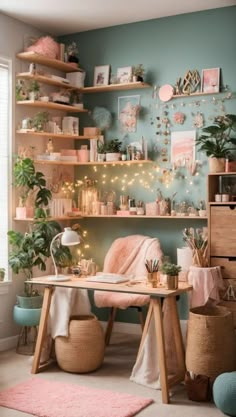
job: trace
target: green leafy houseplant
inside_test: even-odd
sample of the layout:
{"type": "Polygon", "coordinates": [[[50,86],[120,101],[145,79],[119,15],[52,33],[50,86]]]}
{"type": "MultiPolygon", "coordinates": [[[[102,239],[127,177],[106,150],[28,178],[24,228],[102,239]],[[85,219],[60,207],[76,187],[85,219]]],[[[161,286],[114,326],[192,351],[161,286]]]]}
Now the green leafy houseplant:
{"type": "Polygon", "coordinates": [[[138,82],[139,81],[143,81],[144,72],[145,72],[143,65],[144,64],[139,64],[136,66],[134,66],[132,72],[133,76],[137,77],[138,82]]]}
{"type": "Polygon", "coordinates": [[[3,281],[5,276],[5,268],[0,268],[0,281],[3,281]]]}
{"type": "Polygon", "coordinates": [[[35,217],[38,218],[42,217],[45,218],[46,216],[45,209],[48,205],[52,197],[51,191],[46,187],[46,181],[43,173],[35,170],[34,161],[29,158],[22,158],[18,156],[15,163],[13,168],[14,184],[20,191],[20,205],[25,207],[28,197],[35,195],[34,199],[35,217]]]}
{"type": "Polygon", "coordinates": [[[109,153],[120,153],[121,150],[122,142],[121,143],[118,139],[114,139],[110,141],[110,142],[106,144],[106,152],[109,153]]]}
{"type": "Polygon", "coordinates": [[[37,131],[43,131],[45,123],[47,123],[49,119],[49,113],[46,111],[42,112],[38,112],[34,117],[32,121],[32,125],[36,130],[37,131]]]}
{"type": "MultiPolygon", "coordinates": [[[[50,256],[50,244],[54,236],[61,232],[61,225],[55,221],[43,219],[34,222],[30,227],[29,231],[25,233],[17,232],[11,229],[8,233],[11,249],[9,255],[9,264],[15,274],[23,272],[27,280],[31,280],[33,276],[33,270],[36,266],[41,271],[46,271],[46,262],[50,256]]],[[[71,266],[72,258],[69,248],[59,244],[53,249],[55,260],[58,266],[71,266]]],[[[33,290],[32,285],[25,283],[24,290],[25,296],[29,297],[39,294],[33,290]]]]}
{"type": "Polygon", "coordinates": [[[199,148],[200,151],[205,152],[207,157],[226,158],[231,155],[231,151],[235,149],[230,145],[236,145],[236,138],[232,138],[231,135],[232,131],[236,131],[236,115],[227,114],[224,116],[219,116],[215,118],[213,125],[206,127],[202,129],[203,134],[196,139],[196,144],[199,148]]]}
{"type": "Polygon", "coordinates": [[[175,264],[167,262],[164,262],[160,267],[160,271],[164,274],[171,276],[176,276],[181,270],[181,266],[179,266],[175,264]]]}

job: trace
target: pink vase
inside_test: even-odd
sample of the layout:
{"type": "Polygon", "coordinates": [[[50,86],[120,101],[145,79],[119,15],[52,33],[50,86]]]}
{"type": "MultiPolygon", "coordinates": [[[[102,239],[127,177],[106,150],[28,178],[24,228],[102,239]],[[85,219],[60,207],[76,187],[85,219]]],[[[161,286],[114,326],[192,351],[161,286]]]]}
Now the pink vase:
{"type": "Polygon", "coordinates": [[[85,149],[80,149],[82,150],[78,150],[77,153],[78,161],[82,163],[89,162],[89,150],[85,149]]]}

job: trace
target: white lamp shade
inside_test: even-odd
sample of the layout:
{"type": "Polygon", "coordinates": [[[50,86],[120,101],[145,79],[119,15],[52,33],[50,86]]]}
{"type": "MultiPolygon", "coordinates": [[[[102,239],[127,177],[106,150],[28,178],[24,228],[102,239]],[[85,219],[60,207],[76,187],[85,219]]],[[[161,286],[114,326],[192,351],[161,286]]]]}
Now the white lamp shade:
{"type": "Polygon", "coordinates": [[[80,238],[77,232],[73,231],[70,227],[66,227],[68,228],[65,228],[63,233],[61,237],[61,244],[65,246],[71,246],[76,245],[80,243],[80,238]]]}

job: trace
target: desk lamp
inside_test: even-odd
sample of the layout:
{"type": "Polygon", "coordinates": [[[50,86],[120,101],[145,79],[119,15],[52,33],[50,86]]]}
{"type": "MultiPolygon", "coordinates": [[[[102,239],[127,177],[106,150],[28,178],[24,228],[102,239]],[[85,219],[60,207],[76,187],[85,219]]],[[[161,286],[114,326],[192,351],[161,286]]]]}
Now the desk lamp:
{"type": "Polygon", "coordinates": [[[50,244],[50,252],[54,267],[55,271],[55,275],[52,275],[48,277],[49,282],[50,281],[63,281],[68,280],[68,277],[64,275],[58,274],[58,271],[53,253],[53,246],[55,241],[60,237],[61,237],[61,244],[64,246],[72,246],[76,245],[80,243],[80,237],[78,233],[74,231],[69,227],[68,227],[64,229],[64,232],[59,233],[55,235],[50,244]]]}

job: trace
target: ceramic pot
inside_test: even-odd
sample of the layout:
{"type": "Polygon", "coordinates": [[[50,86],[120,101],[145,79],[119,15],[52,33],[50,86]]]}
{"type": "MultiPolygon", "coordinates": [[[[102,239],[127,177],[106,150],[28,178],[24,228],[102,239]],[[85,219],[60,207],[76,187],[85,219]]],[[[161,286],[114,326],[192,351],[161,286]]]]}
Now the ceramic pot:
{"type": "Polygon", "coordinates": [[[14,306],[13,315],[14,320],[18,325],[25,326],[29,326],[27,327],[34,326],[38,326],[40,319],[41,312],[41,308],[34,308],[32,309],[22,308],[16,305],[14,306]]]}
{"type": "Polygon", "coordinates": [[[108,153],[110,152],[106,153],[106,161],[118,161],[120,160],[121,154],[119,153],[108,153]]]}
{"type": "Polygon", "coordinates": [[[166,281],[167,289],[169,290],[173,290],[178,289],[178,275],[172,276],[174,275],[167,275],[166,277],[166,281]]]}

